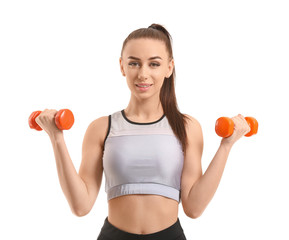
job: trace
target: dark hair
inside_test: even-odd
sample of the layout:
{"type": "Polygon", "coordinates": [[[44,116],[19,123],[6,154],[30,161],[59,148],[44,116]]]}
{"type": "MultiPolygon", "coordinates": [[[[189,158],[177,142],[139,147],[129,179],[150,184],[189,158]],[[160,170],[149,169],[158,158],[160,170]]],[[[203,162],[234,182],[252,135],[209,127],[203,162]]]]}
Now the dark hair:
{"type": "MultiPolygon", "coordinates": [[[[186,121],[189,118],[180,112],[178,108],[175,92],[175,67],[170,77],[165,79],[160,92],[160,100],[165,114],[174,133],[179,140],[182,146],[183,152],[185,152],[187,145],[187,136],[185,127],[186,121]]],[[[173,59],[172,44],[171,45],[172,40],[171,36],[167,30],[161,25],[157,24],[152,24],[147,28],[141,28],[134,31],[130,33],[123,43],[121,54],[122,55],[124,48],[128,41],[132,39],[147,38],[160,40],[164,42],[170,59],[173,59]]]]}

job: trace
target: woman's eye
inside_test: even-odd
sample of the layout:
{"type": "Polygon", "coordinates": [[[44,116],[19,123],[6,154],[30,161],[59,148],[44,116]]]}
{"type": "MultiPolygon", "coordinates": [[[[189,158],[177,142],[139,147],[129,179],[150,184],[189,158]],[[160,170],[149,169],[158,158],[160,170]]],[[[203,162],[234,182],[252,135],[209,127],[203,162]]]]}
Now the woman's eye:
{"type": "Polygon", "coordinates": [[[154,67],[157,67],[161,65],[157,63],[152,63],[150,64],[154,67]]]}
{"type": "Polygon", "coordinates": [[[139,64],[136,62],[132,62],[128,64],[131,66],[137,66],[139,64]]]}

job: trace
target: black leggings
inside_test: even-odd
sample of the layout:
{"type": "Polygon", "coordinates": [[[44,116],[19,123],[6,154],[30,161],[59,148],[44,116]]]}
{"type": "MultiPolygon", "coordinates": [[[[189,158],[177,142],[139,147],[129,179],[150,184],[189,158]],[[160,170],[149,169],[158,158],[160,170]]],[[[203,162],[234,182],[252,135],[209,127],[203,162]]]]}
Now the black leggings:
{"type": "Polygon", "coordinates": [[[186,240],[183,230],[180,223],[179,218],[177,219],[176,223],[165,229],[158,232],[153,233],[149,234],[136,234],[123,231],[119,229],[114,226],[108,221],[108,217],[106,217],[106,218],[100,232],[98,237],[97,240],[139,240],[137,239],[146,240],[186,240]]]}

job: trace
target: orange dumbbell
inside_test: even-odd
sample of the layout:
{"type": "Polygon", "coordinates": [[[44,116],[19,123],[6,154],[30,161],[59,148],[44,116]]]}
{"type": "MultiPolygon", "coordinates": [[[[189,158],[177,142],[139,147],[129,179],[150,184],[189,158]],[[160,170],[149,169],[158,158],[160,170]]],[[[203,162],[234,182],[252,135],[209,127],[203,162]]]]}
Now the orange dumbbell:
{"type": "MultiPolygon", "coordinates": [[[[74,123],[74,117],[72,112],[68,109],[60,109],[55,116],[55,123],[59,130],[67,130],[71,128],[74,123]]],[[[34,111],[30,116],[28,120],[29,125],[31,129],[34,129],[40,131],[43,129],[36,123],[35,119],[38,115],[39,116],[42,111],[34,111]]]]}
{"type": "MultiPolygon", "coordinates": [[[[223,137],[228,137],[232,135],[234,131],[234,123],[232,119],[227,117],[219,117],[221,118],[217,119],[215,126],[215,130],[218,136],[223,137]]],[[[245,136],[247,137],[252,136],[252,135],[257,133],[258,129],[258,123],[256,119],[252,117],[245,117],[245,119],[247,122],[251,130],[245,136]]]]}

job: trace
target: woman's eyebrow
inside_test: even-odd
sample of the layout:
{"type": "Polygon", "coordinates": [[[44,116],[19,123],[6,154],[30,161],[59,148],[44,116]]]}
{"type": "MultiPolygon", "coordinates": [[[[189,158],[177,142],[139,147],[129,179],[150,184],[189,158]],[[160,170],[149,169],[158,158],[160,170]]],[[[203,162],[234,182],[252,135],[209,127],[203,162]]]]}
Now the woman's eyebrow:
{"type": "MultiPolygon", "coordinates": [[[[147,60],[161,59],[162,61],[162,58],[158,56],[153,56],[155,57],[151,57],[147,60]]],[[[128,59],[140,60],[142,60],[138,58],[133,56],[129,56],[128,59]]]]}

